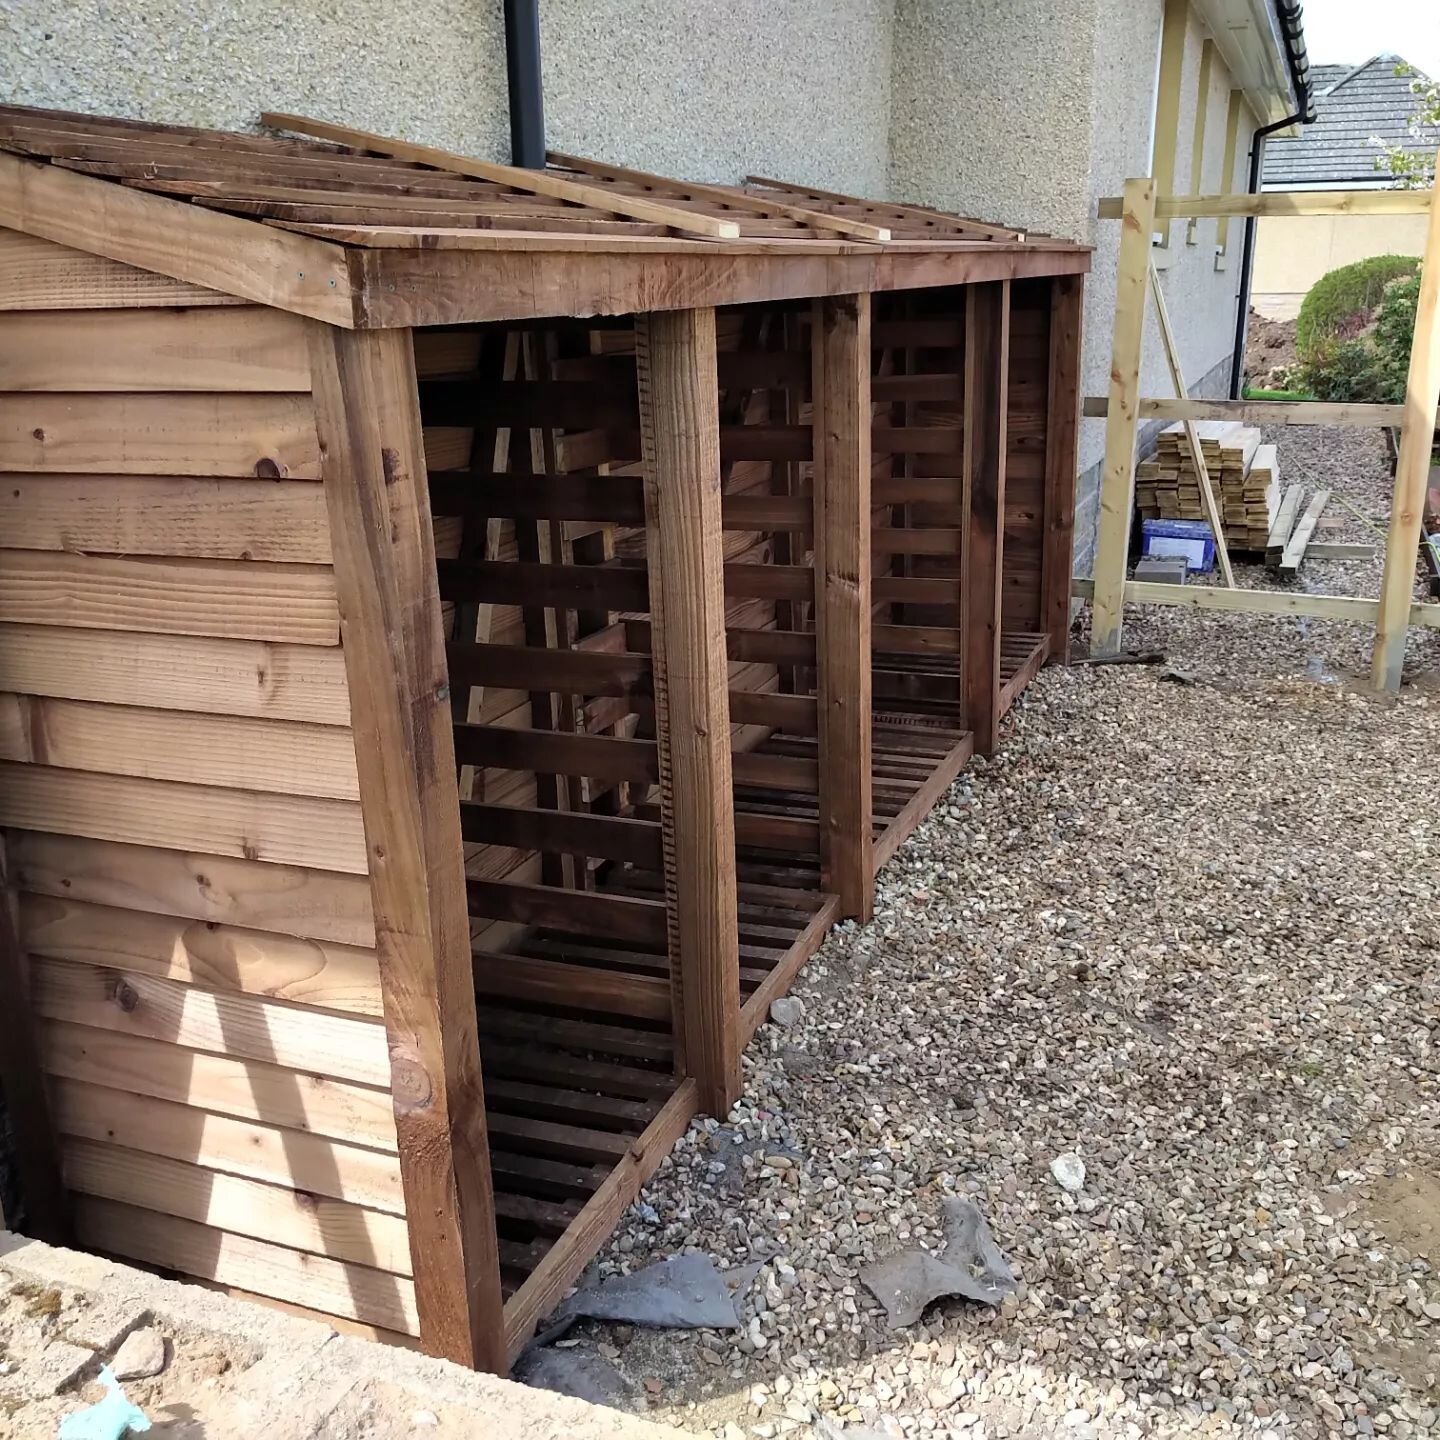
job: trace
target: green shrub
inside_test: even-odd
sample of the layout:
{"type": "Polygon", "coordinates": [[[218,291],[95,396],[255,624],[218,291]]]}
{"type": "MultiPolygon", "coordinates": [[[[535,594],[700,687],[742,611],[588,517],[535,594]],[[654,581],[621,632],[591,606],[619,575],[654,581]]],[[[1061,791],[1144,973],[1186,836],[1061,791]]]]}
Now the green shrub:
{"type": "Polygon", "coordinates": [[[1320,401],[1399,404],[1404,397],[1419,294],[1419,275],[1409,274],[1389,282],[1382,291],[1369,332],[1348,339],[1330,335],[1320,337],[1290,374],[1290,384],[1311,392],[1320,401]]]}
{"type": "Polygon", "coordinates": [[[1416,257],[1385,255],[1370,258],[1333,270],[1316,282],[1304,299],[1297,319],[1296,346],[1302,360],[1307,360],[1322,341],[1337,337],[1356,316],[1366,316],[1379,303],[1386,284],[1398,277],[1414,275],[1420,262],[1416,257]]]}

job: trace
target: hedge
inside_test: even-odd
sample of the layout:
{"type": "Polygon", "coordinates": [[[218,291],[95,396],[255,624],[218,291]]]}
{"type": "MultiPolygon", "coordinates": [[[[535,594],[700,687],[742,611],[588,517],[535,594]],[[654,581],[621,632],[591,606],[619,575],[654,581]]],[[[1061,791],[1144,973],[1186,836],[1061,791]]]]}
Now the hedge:
{"type": "Polygon", "coordinates": [[[1414,256],[1383,255],[1365,259],[1329,272],[1312,287],[1302,303],[1297,320],[1296,339],[1297,352],[1302,359],[1309,359],[1322,342],[1336,335],[1344,321],[1361,312],[1368,312],[1378,305],[1386,284],[1395,278],[1415,274],[1420,260],[1414,256]]]}

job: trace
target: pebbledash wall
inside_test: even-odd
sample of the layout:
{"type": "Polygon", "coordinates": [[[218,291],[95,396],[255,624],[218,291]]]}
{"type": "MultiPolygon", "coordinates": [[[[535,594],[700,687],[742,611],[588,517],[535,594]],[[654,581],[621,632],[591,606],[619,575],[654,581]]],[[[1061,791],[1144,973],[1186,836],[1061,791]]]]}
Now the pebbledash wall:
{"type": "MultiPolygon", "coordinates": [[[[541,0],[548,134],[553,147],[690,178],[731,183],[751,171],[836,189],[925,203],[1093,243],[1097,250],[1086,292],[1083,392],[1105,393],[1120,226],[1095,220],[1095,200],[1118,192],[1127,176],[1149,173],[1162,0],[654,0],[541,0]]],[[[500,0],[329,0],[323,5],[235,0],[6,0],[0,6],[0,100],[229,128],[249,128],[263,108],[298,111],[501,159],[509,152],[500,0]]],[[[1164,283],[1191,393],[1222,395],[1228,382],[1243,225],[1231,224],[1228,256],[1216,259],[1216,220],[1173,225],[1164,283]]],[[[1103,421],[1082,423],[1075,568],[1087,574],[1093,547],[1103,421]]],[[[1188,190],[1203,33],[1193,20],[1187,38],[1176,164],[1176,188],[1188,190]]],[[[1220,190],[1230,80],[1217,54],[1208,96],[1202,189],[1220,190]]],[[[1146,341],[1145,393],[1171,393],[1152,313],[1146,341]]],[[[1242,189],[1254,119],[1246,109],[1236,150],[1233,186],[1242,189]]]]}

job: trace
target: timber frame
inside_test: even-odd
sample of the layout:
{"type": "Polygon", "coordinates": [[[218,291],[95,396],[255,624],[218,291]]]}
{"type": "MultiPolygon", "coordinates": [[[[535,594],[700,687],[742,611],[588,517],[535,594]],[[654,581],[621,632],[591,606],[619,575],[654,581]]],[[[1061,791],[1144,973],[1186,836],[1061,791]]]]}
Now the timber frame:
{"type": "Polygon", "coordinates": [[[1440,605],[1415,601],[1414,587],[1440,390],[1440,210],[1435,191],[1264,192],[1250,195],[1158,195],[1154,178],[1127,180],[1123,195],[1100,200],[1099,217],[1122,222],[1109,394],[1084,399],[1084,415],[1107,419],[1094,579],[1075,582],[1074,594],[1092,600],[1091,649],[1096,656],[1118,655],[1122,644],[1124,603],[1168,604],[1255,614],[1284,614],[1350,620],[1375,626],[1371,682],[1377,690],[1399,690],[1409,627],[1440,627],[1440,605]],[[1402,405],[1190,400],[1186,392],[1151,252],[1152,237],[1173,218],[1427,213],[1429,221],[1405,399],[1402,405]],[[1202,419],[1227,419],[1270,424],[1399,427],[1400,435],[1381,592],[1379,599],[1245,590],[1233,584],[1223,530],[1193,422],[1202,419]],[[1224,584],[1218,587],[1165,586],[1127,580],[1139,421],[1152,418],[1183,422],[1214,535],[1224,584]],[[1139,386],[1147,291],[1153,294],[1177,399],[1140,397],[1139,386]]]}
{"type": "Polygon", "coordinates": [[[27,1198],[54,1236],[321,1314],[467,1364],[503,1370],[585,1265],[696,1113],[724,1114],[739,1094],[741,1051],[837,918],[870,916],[876,875],[975,754],[999,745],[1002,717],[1042,666],[1067,656],[1084,248],[971,219],[752,178],[738,187],[691,184],[567,156],[527,172],[295,116],[266,116],[275,135],[244,135],[0,106],[0,860],[0,978],[31,1041],[0,1050],[27,1198]]]}

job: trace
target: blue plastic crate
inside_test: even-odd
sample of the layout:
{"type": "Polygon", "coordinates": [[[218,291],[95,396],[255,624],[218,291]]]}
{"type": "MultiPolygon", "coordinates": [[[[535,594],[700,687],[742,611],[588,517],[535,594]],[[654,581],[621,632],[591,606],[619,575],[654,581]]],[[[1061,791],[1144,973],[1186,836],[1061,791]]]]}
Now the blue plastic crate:
{"type": "Polygon", "coordinates": [[[1142,554],[1149,555],[1183,556],[1189,573],[1204,573],[1213,569],[1215,562],[1215,542],[1210,526],[1206,521],[1186,520],[1145,519],[1142,525],[1142,554]]]}

